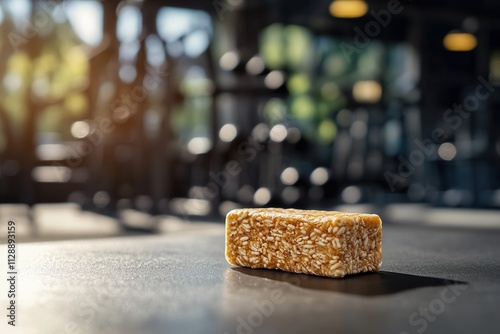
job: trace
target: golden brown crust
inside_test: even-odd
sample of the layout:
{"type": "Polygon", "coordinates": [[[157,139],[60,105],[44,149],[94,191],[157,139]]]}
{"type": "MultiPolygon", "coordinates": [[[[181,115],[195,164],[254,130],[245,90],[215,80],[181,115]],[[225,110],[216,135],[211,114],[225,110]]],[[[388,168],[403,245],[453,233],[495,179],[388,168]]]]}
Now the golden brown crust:
{"type": "Polygon", "coordinates": [[[231,264],[254,268],[278,269],[291,272],[311,274],[330,277],[342,277],[348,274],[352,274],[379,270],[382,259],[382,223],[379,216],[370,214],[360,214],[329,211],[265,208],[267,209],[240,209],[229,212],[226,218],[226,259],[231,264]]]}

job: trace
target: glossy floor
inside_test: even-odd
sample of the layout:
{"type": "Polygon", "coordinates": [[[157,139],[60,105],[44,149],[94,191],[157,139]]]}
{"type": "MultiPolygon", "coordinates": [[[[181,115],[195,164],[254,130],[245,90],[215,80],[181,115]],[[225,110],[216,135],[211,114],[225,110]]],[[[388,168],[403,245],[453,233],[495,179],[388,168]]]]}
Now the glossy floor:
{"type": "MultiPolygon", "coordinates": [[[[480,231],[418,226],[388,225],[384,227],[384,263],[382,272],[339,279],[331,279],[263,270],[253,270],[229,266],[225,261],[223,227],[200,231],[188,231],[167,235],[23,244],[19,244],[18,326],[14,332],[3,319],[0,328],[2,333],[44,334],[75,333],[112,334],[209,333],[398,333],[500,333],[500,260],[500,232],[480,231]]],[[[7,291],[6,281],[1,280],[0,291],[7,291]]],[[[0,253],[7,254],[3,244],[0,253]]],[[[0,307],[7,307],[3,298],[0,307]]]]}

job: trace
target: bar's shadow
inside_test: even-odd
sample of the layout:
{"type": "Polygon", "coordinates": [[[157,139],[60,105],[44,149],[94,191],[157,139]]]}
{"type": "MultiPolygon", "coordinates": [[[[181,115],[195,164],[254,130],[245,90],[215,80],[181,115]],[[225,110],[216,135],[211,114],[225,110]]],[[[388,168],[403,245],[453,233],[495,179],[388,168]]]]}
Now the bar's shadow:
{"type": "Polygon", "coordinates": [[[329,278],[310,275],[290,273],[277,270],[257,269],[253,269],[241,267],[234,267],[230,269],[245,275],[278,281],[285,282],[297,287],[307,289],[336,292],[366,296],[378,296],[398,293],[403,291],[426,287],[436,287],[468,283],[459,281],[391,272],[383,271],[372,273],[349,275],[343,278],[329,278]]]}

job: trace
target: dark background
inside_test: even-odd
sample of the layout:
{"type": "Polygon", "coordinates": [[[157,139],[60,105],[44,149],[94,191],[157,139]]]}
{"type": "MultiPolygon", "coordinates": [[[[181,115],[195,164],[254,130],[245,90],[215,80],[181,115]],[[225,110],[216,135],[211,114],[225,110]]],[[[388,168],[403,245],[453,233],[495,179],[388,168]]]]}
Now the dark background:
{"type": "Polygon", "coordinates": [[[152,216],[218,217],[239,206],[270,206],[332,209],[345,204],[369,204],[378,209],[395,204],[419,203],[419,208],[439,207],[485,209],[494,217],[500,205],[500,158],[499,111],[500,93],[496,84],[500,79],[500,2],[490,0],[462,1],[366,1],[367,13],[357,18],[339,18],[330,13],[331,1],[241,0],[194,1],[143,0],[131,1],[22,1],[1,1],[0,92],[0,202],[6,204],[75,203],[80,208],[116,217],[126,209],[152,216]],[[445,39],[455,34],[469,51],[450,51],[445,39]],[[452,109],[465,103],[461,113],[452,109]]]}

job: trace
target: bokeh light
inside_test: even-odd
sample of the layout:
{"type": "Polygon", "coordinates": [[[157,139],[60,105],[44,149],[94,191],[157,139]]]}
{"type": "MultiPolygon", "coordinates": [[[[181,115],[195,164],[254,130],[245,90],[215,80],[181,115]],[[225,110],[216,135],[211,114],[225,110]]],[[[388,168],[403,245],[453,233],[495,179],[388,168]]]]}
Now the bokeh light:
{"type": "Polygon", "coordinates": [[[329,173],[327,169],[323,167],[318,167],[312,172],[310,176],[310,180],[313,185],[319,186],[323,185],[328,181],[329,177],[329,173]]]}
{"type": "Polygon", "coordinates": [[[271,193],[269,189],[265,187],[258,188],[254,195],[254,203],[257,205],[266,205],[271,199],[271,193]]]}
{"type": "Polygon", "coordinates": [[[457,150],[455,146],[451,143],[444,143],[439,146],[438,150],[438,154],[440,158],[446,161],[450,161],[454,159],[455,158],[457,154],[457,150]]]}
{"type": "Polygon", "coordinates": [[[219,132],[219,138],[224,142],[232,142],[236,137],[238,133],[236,126],[233,124],[228,123],[221,127],[220,131],[219,132]]]}
{"type": "Polygon", "coordinates": [[[299,178],[299,174],[296,168],[292,167],[288,167],[282,171],[280,178],[282,183],[288,185],[293,185],[297,182],[299,178]]]}

